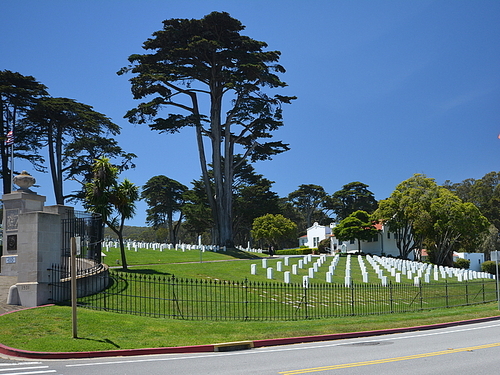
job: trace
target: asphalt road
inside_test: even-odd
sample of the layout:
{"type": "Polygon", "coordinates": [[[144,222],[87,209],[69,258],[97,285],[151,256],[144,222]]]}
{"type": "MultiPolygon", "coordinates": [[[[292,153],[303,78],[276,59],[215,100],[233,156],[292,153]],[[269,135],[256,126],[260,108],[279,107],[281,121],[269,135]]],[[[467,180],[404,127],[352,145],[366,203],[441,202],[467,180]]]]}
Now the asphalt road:
{"type": "Polygon", "coordinates": [[[335,374],[349,375],[358,374],[410,375],[415,374],[498,374],[500,370],[500,322],[495,321],[434,330],[363,338],[301,344],[226,352],[155,355],[149,356],[98,358],[81,360],[39,360],[0,359],[0,374],[5,375],[49,374],[76,375],[146,374],[225,375],[253,374],[258,375],[335,374]]]}

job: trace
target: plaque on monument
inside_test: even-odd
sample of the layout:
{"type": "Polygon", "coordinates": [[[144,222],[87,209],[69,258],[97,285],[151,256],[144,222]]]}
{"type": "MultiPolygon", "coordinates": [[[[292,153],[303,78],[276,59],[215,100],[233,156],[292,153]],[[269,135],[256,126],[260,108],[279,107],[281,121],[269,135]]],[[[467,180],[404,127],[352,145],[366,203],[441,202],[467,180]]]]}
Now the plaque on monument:
{"type": "Polygon", "coordinates": [[[7,238],[7,250],[9,251],[13,251],[17,250],[17,235],[8,235],[7,238]]]}

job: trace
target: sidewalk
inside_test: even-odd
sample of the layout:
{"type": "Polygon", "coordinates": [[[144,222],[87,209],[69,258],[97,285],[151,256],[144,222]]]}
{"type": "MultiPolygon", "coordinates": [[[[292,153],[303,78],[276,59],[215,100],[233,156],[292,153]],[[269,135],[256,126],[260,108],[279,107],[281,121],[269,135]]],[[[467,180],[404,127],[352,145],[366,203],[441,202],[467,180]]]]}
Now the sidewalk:
{"type": "Polygon", "coordinates": [[[7,302],[9,288],[17,283],[17,276],[0,276],[0,315],[7,312],[18,310],[22,308],[22,306],[14,305],[8,305],[7,302]]]}

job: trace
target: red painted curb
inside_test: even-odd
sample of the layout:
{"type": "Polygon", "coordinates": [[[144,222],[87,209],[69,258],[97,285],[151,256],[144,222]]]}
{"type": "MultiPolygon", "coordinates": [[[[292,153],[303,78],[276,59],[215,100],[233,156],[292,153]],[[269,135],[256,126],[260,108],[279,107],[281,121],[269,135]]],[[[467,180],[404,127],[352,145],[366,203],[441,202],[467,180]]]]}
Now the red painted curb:
{"type": "Polygon", "coordinates": [[[287,338],[256,340],[254,342],[254,347],[260,347],[282,345],[310,342],[338,340],[342,339],[368,337],[400,333],[420,331],[457,326],[461,325],[485,322],[496,320],[500,320],[500,316],[493,316],[495,317],[480,318],[471,320],[452,322],[421,326],[399,328],[356,332],[321,335],[299,337],[287,338]]]}
{"type": "MultiPolygon", "coordinates": [[[[205,345],[154,348],[128,349],[123,349],[100,351],[72,352],[39,352],[22,350],[13,348],[0,344],[0,354],[16,357],[20,357],[32,359],[76,359],[121,356],[131,356],[161,354],[186,353],[215,352],[215,344],[205,345]]],[[[399,333],[428,330],[491,321],[500,320],[500,316],[495,316],[470,320],[444,323],[430,325],[359,332],[344,333],[321,335],[273,339],[253,340],[253,348],[312,342],[337,340],[351,338],[369,337],[399,333]]],[[[15,310],[0,315],[0,316],[12,313],[20,310],[15,310]]],[[[51,306],[53,305],[45,305],[32,308],[51,306]]]]}

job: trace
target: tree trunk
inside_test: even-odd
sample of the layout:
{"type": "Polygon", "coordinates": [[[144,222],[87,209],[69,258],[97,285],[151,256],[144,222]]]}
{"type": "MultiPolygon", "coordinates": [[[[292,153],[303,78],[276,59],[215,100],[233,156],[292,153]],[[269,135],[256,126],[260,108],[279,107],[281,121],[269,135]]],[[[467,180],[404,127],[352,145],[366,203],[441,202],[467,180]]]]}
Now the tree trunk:
{"type": "MultiPolygon", "coordinates": [[[[3,185],[3,193],[6,194],[11,193],[12,188],[11,181],[11,172],[9,166],[9,157],[10,147],[13,147],[13,145],[9,147],[5,145],[5,142],[1,142],[0,145],[1,161],[3,185]]],[[[8,127],[8,123],[4,122],[4,112],[3,110],[4,106],[0,95],[0,132],[3,137],[7,135],[8,127]]]]}

